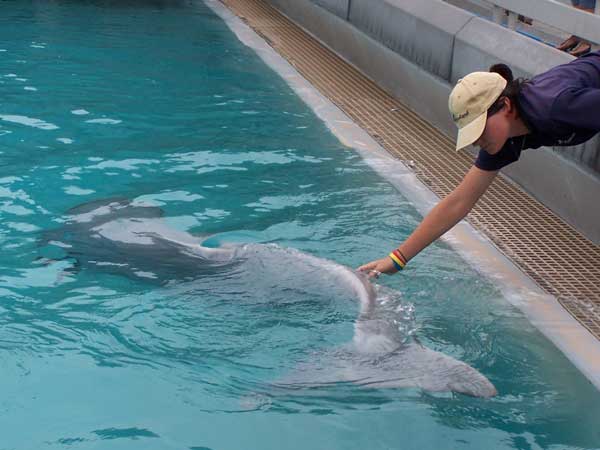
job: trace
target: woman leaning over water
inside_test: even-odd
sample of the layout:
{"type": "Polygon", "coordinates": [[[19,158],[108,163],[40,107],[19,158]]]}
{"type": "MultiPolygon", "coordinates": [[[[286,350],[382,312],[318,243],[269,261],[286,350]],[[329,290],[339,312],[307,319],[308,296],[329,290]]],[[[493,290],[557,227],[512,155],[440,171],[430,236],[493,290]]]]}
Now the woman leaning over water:
{"type": "Polygon", "coordinates": [[[372,277],[378,277],[381,273],[392,274],[402,269],[412,258],[465,217],[491,184],[501,168],[518,160],[522,150],[544,146],[571,146],[580,144],[590,139],[600,131],[600,52],[594,52],[569,63],[555,67],[529,80],[514,79],[511,71],[506,65],[498,64],[491,67],[489,72],[474,72],[459,80],[449,96],[449,109],[458,128],[457,150],[472,144],[479,146],[480,150],[474,164],[457,187],[433,208],[409,237],[386,257],[362,265],[359,270],[366,272],[372,277]]]}

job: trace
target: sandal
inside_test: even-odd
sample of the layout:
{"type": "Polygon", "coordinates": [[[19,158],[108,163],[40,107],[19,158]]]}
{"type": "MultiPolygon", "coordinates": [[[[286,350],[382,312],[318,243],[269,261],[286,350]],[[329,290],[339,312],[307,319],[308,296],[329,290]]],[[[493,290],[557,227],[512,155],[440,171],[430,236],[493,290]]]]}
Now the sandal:
{"type": "Polygon", "coordinates": [[[589,42],[585,41],[580,41],[578,45],[570,51],[568,53],[576,57],[580,57],[583,56],[591,51],[591,45],[589,42]]]}
{"type": "Polygon", "coordinates": [[[559,50],[564,51],[568,51],[572,49],[578,45],[581,41],[581,39],[573,35],[572,35],[556,47],[559,50]]]}

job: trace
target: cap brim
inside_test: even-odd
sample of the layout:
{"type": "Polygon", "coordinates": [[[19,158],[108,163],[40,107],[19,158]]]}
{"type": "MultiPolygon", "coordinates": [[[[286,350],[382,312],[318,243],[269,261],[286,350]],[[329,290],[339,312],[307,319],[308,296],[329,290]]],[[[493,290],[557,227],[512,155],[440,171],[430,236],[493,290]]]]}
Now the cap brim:
{"type": "Polygon", "coordinates": [[[474,143],[482,135],[485,128],[487,117],[487,112],[485,112],[467,125],[459,129],[457,138],[456,151],[474,143]]]}

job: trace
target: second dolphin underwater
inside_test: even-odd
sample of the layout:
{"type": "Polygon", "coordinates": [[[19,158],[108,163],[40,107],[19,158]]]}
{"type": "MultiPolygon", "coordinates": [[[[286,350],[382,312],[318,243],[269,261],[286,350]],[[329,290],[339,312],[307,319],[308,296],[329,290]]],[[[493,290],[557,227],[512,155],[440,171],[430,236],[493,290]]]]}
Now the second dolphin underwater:
{"type": "Polygon", "coordinates": [[[252,277],[253,289],[265,288],[261,284],[277,279],[277,285],[293,290],[295,284],[309,284],[316,290],[332,290],[357,299],[359,312],[354,324],[353,340],[344,346],[323,352],[299,366],[297,370],[277,382],[277,386],[304,387],[322,386],[340,382],[350,382],[373,388],[398,388],[415,387],[434,392],[451,391],[477,397],[490,397],[497,394],[495,387],[486,377],[472,367],[451,357],[423,346],[413,337],[400,329],[385,305],[386,289],[372,285],[365,276],[334,262],[272,244],[232,244],[213,248],[202,245],[206,238],[175,230],[167,226],[158,207],[122,199],[108,199],[84,204],[70,210],[64,227],[44,233],[44,243],[62,248],[77,267],[101,270],[162,284],[188,280],[214,282],[216,275],[225,283],[245,272],[258,272],[252,277]]]}

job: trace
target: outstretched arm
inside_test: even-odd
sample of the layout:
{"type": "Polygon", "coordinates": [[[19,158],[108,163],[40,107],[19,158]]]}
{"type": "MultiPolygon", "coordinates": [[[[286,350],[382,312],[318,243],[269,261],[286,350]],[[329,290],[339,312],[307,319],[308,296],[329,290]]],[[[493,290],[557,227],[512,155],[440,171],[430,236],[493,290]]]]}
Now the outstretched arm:
{"type": "MultiPolygon", "coordinates": [[[[473,166],[467,173],[459,185],[447,196],[434,207],[415,230],[399,248],[400,252],[408,261],[451,228],[466,216],[493,181],[498,171],[485,171],[473,166]]],[[[390,257],[386,257],[363,265],[357,270],[369,272],[370,277],[377,272],[392,274],[397,271],[390,257]]]]}

